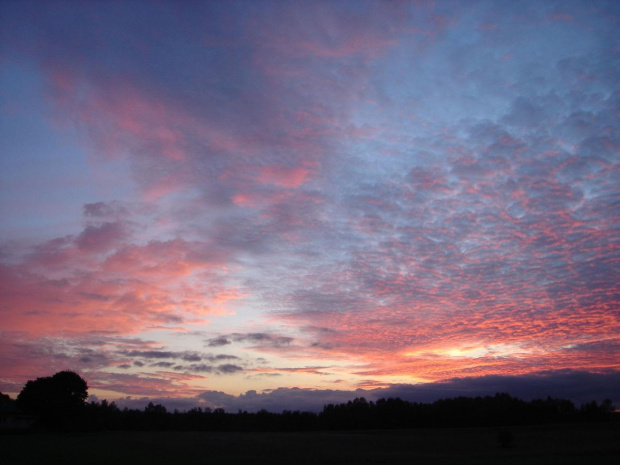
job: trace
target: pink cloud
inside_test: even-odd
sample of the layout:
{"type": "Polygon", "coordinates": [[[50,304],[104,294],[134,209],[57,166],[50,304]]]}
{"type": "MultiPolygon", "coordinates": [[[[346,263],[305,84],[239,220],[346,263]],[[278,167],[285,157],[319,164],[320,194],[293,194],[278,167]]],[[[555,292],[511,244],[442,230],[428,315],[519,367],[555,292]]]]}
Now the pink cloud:
{"type": "MultiPolygon", "coordinates": [[[[191,183],[192,176],[185,166],[192,141],[204,134],[204,124],[184,108],[171,100],[145,91],[119,76],[107,78],[106,82],[100,82],[98,78],[88,78],[78,69],[61,69],[55,64],[49,64],[46,68],[50,84],[49,94],[55,107],[55,123],[63,125],[72,120],[85,131],[93,145],[95,158],[102,161],[129,160],[133,167],[133,176],[143,190],[145,200],[153,201],[186,187],[191,183]],[[145,171],[140,165],[148,161],[153,169],[145,171]]],[[[229,144],[215,136],[213,143],[217,145],[229,144]]]]}
{"type": "Polygon", "coordinates": [[[291,168],[279,166],[268,166],[260,169],[260,173],[257,179],[261,182],[272,184],[280,187],[293,188],[298,188],[308,180],[310,172],[309,169],[302,167],[297,167],[291,168]]]}
{"type": "Polygon", "coordinates": [[[227,302],[245,297],[235,288],[226,286],[220,278],[225,257],[217,253],[208,253],[208,246],[203,243],[177,240],[164,242],[153,241],[143,246],[121,242],[124,236],[115,228],[107,228],[105,223],[101,228],[89,228],[74,242],[68,239],[54,241],[37,248],[20,263],[2,266],[0,278],[5,308],[3,329],[40,335],[63,334],[78,334],[86,331],[111,331],[127,334],[135,333],[150,327],[165,325],[176,326],[182,325],[186,318],[200,318],[211,313],[226,313],[227,302]],[[189,277],[193,272],[200,273],[202,281],[189,277]],[[101,257],[100,252],[109,252],[101,257]]]}
{"type": "MultiPolygon", "coordinates": [[[[186,158],[183,149],[186,141],[184,132],[174,128],[182,127],[186,130],[195,126],[195,121],[181,110],[162,100],[155,99],[124,83],[113,83],[100,90],[92,89],[90,94],[85,95],[80,103],[79,114],[80,122],[95,130],[103,131],[96,136],[105,154],[112,158],[121,156],[127,148],[140,149],[139,144],[145,149],[152,148],[157,154],[174,161],[182,161],[186,158]]],[[[73,89],[62,97],[69,99],[76,98],[73,89]]]]}
{"type": "Polygon", "coordinates": [[[255,197],[255,196],[247,194],[240,194],[233,195],[232,199],[233,203],[238,206],[245,207],[255,207],[257,204],[255,197]]]}
{"type": "Polygon", "coordinates": [[[99,390],[112,391],[127,396],[138,396],[183,398],[194,397],[203,391],[190,385],[194,381],[204,379],[204,376],[161,371],[153,374],[129,374],[100,372],[94,373],[90,378],[90,384],[95,394],[99,390]]]}
{"type": "Polygon", "coordinates": [[[376,58],[382,55],[386,48],[397,44],[397,40],[388,40],[378,37],[372,37],[368,35],[358,36],[359,37],[348,38],[334,46],[330,44],[329,46],[320,44],[315,42],[303,42],[299,43],[297,53],[304,55],[310,55],[323,58],[338,59],[360,55],[370,58],[376,58]]]}
{"type": "Polygon", "coordinates": [[[128,236],[124,226],[119,223],[104,223],[100,225],[89,225],[84,230],[76,239],[76,244],[81,250],[94,251],[105,251],[109,250],[123,241],[128,236]]]}

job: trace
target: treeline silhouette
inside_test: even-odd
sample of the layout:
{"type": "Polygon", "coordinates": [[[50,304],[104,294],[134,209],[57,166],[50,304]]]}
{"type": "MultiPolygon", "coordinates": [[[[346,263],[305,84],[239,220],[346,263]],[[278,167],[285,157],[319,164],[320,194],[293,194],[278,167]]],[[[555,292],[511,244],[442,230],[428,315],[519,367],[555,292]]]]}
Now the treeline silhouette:
{"type": "Polygon", "coordinates": [[[614,418],[614,407],[609,399],[599,404],[595,401],[577,407],[569,400],[552,398],[524,401],[504,393],[481,397],[461,397],[439,400],[432,403],[409,402],[398,398],[379,399],[375,402],[360,398],[344,403],[325,405],[320,413],[296,411],[270,412],[264,410],[254,413],[243,411],[230,413],[221,408],[214,409],[197,407],[185,412],[169,412],[163,405],[150,403],[142,410],[125,408],[121,409],[113,402],[104,401],[86,403],[87,383],[76,373],[65,371],[50,377],[28,382],[17,398],[17,405],[24,412],[37,417],[36,427],[49,430],[82,431],[123,430],[220,431],[303,431],[336,430],[387,429],[441,427],[505,426],[607,421],[614,418]]]}
{"type": "Polygon", "coordinates": [[[264,410],[254,413],[243,411],[228,413],[224,409],[194,408],[186,412],[168,412],[164,406],[149,403],[144,410],[119,409],[114,403],[101,402],[88,404],[87,409],[91,427],[98,429],[119,430],[237,431],[305,431],[328,430],[396,429],[434,427],[508,426],[519,425],[608,421],[612,418],[613,408],[609,400],[599,404],[594,401],[576,408],[571,401],[549,398],[542,400],[523,401],[504,393],[499,393],[494,396],[476,397],[460,397],[428,403],[408,402],[398,398],[379,399],[375,403],[360,397],[346,403],[326,405],[320,413],[284,410],[280,414],[264,410]]]}

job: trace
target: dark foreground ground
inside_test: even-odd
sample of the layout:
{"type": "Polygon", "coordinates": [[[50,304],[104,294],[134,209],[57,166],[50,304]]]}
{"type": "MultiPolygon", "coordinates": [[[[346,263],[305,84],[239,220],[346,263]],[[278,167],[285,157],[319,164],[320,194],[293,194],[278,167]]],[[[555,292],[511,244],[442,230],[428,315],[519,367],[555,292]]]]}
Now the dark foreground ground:
{"type": "Polygon", "coordinates": [[[357,464],[568,464],[620,464],[620,423],[616,423],[505,428],[503,433],[513,445],[503,448],[498,440],[498,428],[426,429],[387,431],[283,433],[143,432],[119,432],[80,434],[0,434],[0,465],[29,464],[78,464],[82,465],[99,464],[187,464],[357,464]]]}

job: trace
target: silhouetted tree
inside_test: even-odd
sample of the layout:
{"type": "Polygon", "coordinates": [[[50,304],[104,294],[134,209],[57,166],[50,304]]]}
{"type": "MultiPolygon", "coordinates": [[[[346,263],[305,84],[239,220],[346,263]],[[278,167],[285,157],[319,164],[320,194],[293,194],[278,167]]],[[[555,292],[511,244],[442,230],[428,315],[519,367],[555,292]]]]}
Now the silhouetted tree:
{"type": "Polygon", "coordinates": [[[144,425],[143,429],[160,430],[169,429],[171,421],[171,416],[163,405],[150,403],[145,407],[143,421],[144,419],[144,425]]]}
{"type": "Polygon", "coordinates": [[[87,422],[85,426],[87,430],[95,431],[104,430],[113,430],[118,429],[121,425],[121,411],[114,402],[109,403],[105,398],[99,403],[92,401],[87,405],[86,414],[87,422]]]}
{"type": "Polygon", "coordinates": [[[61,371],[50,377],[44,377],[28,381],[17,397],[17,404],[24,412],[38,416],[45,426],[54,428],[71,429],[75,428],[81,419],[85,406],[85,401],[88,396],[88,386],[85,380],[76,373],[71,371],[61,371]]]}

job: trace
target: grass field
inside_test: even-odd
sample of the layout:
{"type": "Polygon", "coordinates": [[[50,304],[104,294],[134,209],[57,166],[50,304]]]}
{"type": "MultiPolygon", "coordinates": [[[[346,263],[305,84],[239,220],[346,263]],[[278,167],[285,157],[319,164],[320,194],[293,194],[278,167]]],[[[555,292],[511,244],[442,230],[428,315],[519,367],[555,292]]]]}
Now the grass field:
{"type": "Polygon", "coordinates": [[[537,427],[508,427],[513,444],[509,447],[500,447],[497,428],[430,429],[387,431],[286,433],[140,432],[115,432],[84,434],[46,434],[0,435],[0,464],[7,465],[29,464],[78,464],[82,465],[101,464],[205,464],[428,464],[588,464],[604,464],[615,465],[620,463],[620,423],[581,425],[557,425],[537,427]]]}

